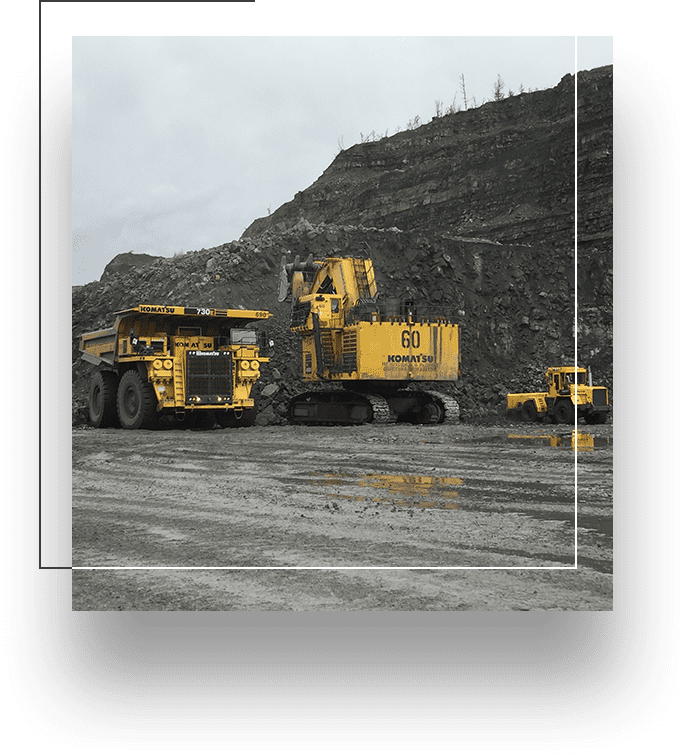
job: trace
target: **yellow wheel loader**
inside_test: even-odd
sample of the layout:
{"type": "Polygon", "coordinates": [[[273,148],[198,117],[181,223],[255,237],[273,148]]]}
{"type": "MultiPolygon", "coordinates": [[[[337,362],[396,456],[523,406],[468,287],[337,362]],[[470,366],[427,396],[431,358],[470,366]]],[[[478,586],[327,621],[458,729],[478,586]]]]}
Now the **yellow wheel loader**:
{"type": "Polygon", "coordinates": [[[555,424],[570,424],[574,422],[577,413],[578,419],[584,418],[586,424],[605,424],[610,409],[607,387],[593,385],[591,370],[572,366],[565,367],[549,367],[546,372],[547,391],[530,393],[507,393],[507,409],[511,411],[519,411],[522,419],[527,422],[542,421],[546,416],[555,424]]]}

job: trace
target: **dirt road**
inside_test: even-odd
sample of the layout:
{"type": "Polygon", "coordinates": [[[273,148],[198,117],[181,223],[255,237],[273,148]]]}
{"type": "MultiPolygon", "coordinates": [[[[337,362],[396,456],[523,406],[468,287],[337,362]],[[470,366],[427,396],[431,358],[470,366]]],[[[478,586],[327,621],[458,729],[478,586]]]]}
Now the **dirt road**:
{"type": "Polygon", "coordinates": [[[548,425],[503,424],[495,427],[455,426],[409,426],[338,428],[260,427],[209,431],[126,431],[78,428],[73,431],[73,606],[74,610],[610,610],[612,606],[612,425],[574,428],[548,425]],[[576,566],[576,458],[578,559],[576,566]],[[177,567],[114,569],[110,567],[177,567]]]}

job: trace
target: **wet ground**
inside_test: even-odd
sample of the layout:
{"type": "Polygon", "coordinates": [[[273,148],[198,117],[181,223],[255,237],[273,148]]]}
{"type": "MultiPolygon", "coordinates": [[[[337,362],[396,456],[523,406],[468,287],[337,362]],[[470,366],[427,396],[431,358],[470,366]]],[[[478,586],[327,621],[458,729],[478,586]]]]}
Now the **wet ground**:
{"type": "Polygon", "coordinates": [[[209,431],[137,431],[74,429],[73,438],[73,609],[84,610],[611,610],[612,601],[612,426],[568,426],[505,424],[496,427],[457,426],[364,426],[351,428],[259,427],[209,431]]]}

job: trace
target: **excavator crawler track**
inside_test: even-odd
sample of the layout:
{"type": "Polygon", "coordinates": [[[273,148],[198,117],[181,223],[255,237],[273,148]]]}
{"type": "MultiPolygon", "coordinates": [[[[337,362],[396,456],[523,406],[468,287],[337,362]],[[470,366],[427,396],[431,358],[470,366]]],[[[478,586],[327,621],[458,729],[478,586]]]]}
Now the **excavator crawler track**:
{"type": "Polygon", "coordinates": [[[397,417],[392,411],[386,398],[376,394],[359,394],[364,396],[370,403],[373,411],[371,422],[375,425],[382,425],[393,424],[397,421],[397,417]]]}
{"type": "Polygon", "coordinates": [[[397,419],[388,402],[383,396],[346,390],[313,391],[298,395],[291,400],[289,408],[289,421],[294,424],[315,425],[354,425],[371,423],[381,425],[393,424],[397,419]]]}
{"type": "Polygon", "coordinates": [[[315,425],[354,425],[371,423],[380,426],[394,424],[398,422],[408,422],[416,424],[456,424],[459,420],[459,408],[457,400],[446,394],[413,386],[410,390],[391,391],[386,395],[347,390],[323,391],[318,390],[298,395],[291,400],[289,411],[290,422],[294,424],[315,425]]]}
{"type": "Polygon", "coordinates": [[[439,391],[419,389],[415,386],[413,390],[418,390],[433,397],[443,405],[444,417],[441,423],[448,424],[458,424],[460,415],[459,403],[452,397],[439,391]]]}
{"type": "Polygon", "coordinates": [[[310,425],[351,425],[364,424],[371,421],[373,417],[373,405],[361,394],[355,392],[342,390],[332,391],[313,391],[304,393],[294,397],[290,402],[288,412],[289,421],[293,424],[310,425]]]}

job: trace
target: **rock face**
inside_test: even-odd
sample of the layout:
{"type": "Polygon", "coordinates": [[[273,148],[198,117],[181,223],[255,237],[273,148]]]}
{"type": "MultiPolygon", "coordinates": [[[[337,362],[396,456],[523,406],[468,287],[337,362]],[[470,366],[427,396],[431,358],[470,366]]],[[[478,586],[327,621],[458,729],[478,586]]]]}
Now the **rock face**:
{"type": "Polygon", "coordinates": [[[458,397],[465,420],[476,421],[503,413],[507,391],[542,389],[545,368],[574,361],[575,272],[577,267],[579,365],[592,365],[595,382],[612,387],[612,71],[610,66],[578,75],[578,246],[574,240],[575,214],[574,79],[567,75],[555,89],[520,95],[434,120],[423,127],[375,142],[357,145],[341,153],[317,181],[267,218],[255,220],[240,240],[170,258],[151,258],[144,266],[109,271],[100,281],[76,288],[73,295],[73,356],[75,419],[82,422],[89,368],[79,359],[78,334],[112,324],[114,311],[140,303],[268,309],[275,315],[266,324],[276,345],[273,356],[256,387],[260,424],[281,423],[289,396],[301,390],[299,339],[289,332],[290,304],[276,301],[281,256],[361,253],[372,257],[380,292],[387,297],[412,297],[425,309],[440,310],[462,325],[462,379],[447,390],[458,397]]]}
{"type": "MultiPolygon", "coordinates": [[[[269,216],[254,221],[243,234],[251,238],[265,231],[288,227],[302,217],[315,224],[323,222],[409,230],[424,228],[440,234],[483,238],[510,244],[543,244],[551,249],[574,247],[575,135],[575,78],[567,74],[554,89],[517,95],[470,110],[436,118],[424,126],[373,142],[358,144],[340,153],[319,179],[269,216]]],[[[578,74],[578,141],[579,245],[611,246],[612,230],[612,66],[578,74]]]]}

